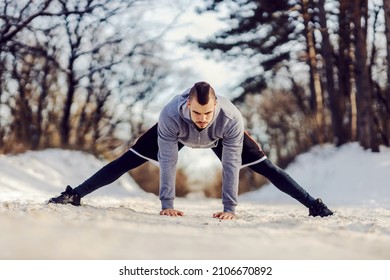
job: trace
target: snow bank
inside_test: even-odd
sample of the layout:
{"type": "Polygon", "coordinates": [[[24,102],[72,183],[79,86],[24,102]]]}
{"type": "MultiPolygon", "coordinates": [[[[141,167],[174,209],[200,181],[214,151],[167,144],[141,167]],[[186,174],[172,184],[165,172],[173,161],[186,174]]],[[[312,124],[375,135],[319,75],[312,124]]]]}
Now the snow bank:
{"type": "MultiPolygon", "coordinates": [[[[107,162],[84,152],[56,149],[48,149],[41,151],[30,151],[23,154],[6,156],[7,155],[0,155],[0,200],[32,200],[36,202],[41,202],[44,198],[48,199],[48,195],[57,195],[65,189],[66,185],[70,185],[74,187],[81,183],[100,168],[107,162]]],[[[142,192],[140,188],[130,176],[122,176],[118,181],[113,183],[110,187],[100,189],[91,195],[91,197],[106,195],[115,197],[129,195],[139,194],[142,192]]]]}
{"type": "MultiPolygon", "coordinates": [[[[296,159],[286,170],[290,175],[315,197],[320,197],[330,205],[335,206],[350,206],[383,207],[389,208],[390,204],[390,148],[381,147],[381,153],[373,153],[363,149],[356,143],[351,143],[338,148],[330,145],[326,145],[322,147],[318,146],[313,148],[307,153],[300,155],[296,159]]],[[[270,184],[257,191],[242,196],[242,200],[254,201],[268,203],[287,203],[291,202],[291,198],[278,191],[273,185],[270,184]]]]}

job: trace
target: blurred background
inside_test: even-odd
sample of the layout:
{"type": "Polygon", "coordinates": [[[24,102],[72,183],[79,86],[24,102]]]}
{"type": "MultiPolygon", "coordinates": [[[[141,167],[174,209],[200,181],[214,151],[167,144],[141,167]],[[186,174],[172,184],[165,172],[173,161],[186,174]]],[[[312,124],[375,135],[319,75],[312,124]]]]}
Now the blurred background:
{"type": "MultiPolygon", "coordinates": [[[[256,0],[208,0],[200,1],[178,0],[18,0],[0,0],[0,154],[7,154],[51,148],[80,150],[111,160],[125,152],[141,134],[157,121],[160,109],[172,98],[202,79],[211,83],[218,94],[228,97],[238,106],[245,119],[247,130],[276,164],[284,168],[298,155],[316,145],[331,144],[338,146],[355,141],[365,149],[378,153],[380,145],[389,146],[390,130],[390,2],[379,0],[256,0]]],[[[177,180],[177,196],[184,196],[195,193],[212,197],[220,197],[221,165],[209,150],[181,150],[177,180]]],[[[158,194],[158,168],[148,163],[130,172],[142,189],[158,194]]],[[[240,179],[240,192],[256,189],[266,183],[262,177],[243,168],[240,179]]]]}

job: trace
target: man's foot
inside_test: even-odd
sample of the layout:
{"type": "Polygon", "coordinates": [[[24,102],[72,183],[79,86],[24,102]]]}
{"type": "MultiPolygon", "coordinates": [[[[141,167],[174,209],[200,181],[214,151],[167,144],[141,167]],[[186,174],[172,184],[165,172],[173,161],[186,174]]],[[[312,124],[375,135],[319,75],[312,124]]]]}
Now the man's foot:
{"type": "Polygon", "coordinates": [[[51,198],[48,202],[48,203],[63,204],[71,204],[75,206],[79,206],[81,205],[80,202],[81,199],[79,195],[69,186],[67,186],[65,191],[61,193],[61,195],[57,197],[53,198],[51,198]]]}
{"type": "Polygon", "coordinates": [[[333,215],[333,212],[324,204],[320,198],[317,198],[312,206],[309,207],[309,216],[317,217],[316,216],[324,217],[328,216],[333,215]]]}

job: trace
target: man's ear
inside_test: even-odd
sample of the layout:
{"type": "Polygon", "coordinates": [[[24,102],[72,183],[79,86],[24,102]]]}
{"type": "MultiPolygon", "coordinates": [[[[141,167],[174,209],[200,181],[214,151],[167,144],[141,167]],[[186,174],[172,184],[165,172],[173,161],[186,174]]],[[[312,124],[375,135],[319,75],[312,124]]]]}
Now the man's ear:
{"type": "Polygon", "coordinates": [[[188,98],[187,103],[187,107],[190,108],[190,100],[188,98]]]}

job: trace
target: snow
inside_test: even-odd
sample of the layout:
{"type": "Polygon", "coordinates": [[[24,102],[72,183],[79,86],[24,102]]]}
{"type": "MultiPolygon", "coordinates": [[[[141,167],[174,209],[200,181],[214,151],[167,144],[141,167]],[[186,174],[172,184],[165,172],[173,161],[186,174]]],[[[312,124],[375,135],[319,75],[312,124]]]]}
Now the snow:
{"type": "MultiPolygon", "coordinates": [[[[390,207],[390,149],[382,147],[381,153],[373,153],[365,150],[356,143],[352,143],[338,148],[331,145],[319,146],[312,148],[310,152],[298,156],[294,162],[287,170],[288,174],[297,181],[314,196],[322,196],[331,206],[390,207]]],[[[250,200],[261,202],[286,203],[290,201],[290,197],[286,196],[271,185],[269,185],[256,192],[244,196],[250,200]]]]}
{"type": "Polygon", "coordinates": [[[341,260],[385,260],[390,258],[390,148],[382,148],[381,154],[363,150],[356,142],[338,148],[328,145],[315,147],[307,153],[301,155],[285,170],[315,197],[320,197],[335,212],[334,216],[324,218],[310,217],[306,208],[271,185],[241,196],[237,210],[238,219],[231,221],[222,221],[212,218],[212,214],[222,210],[221,199],[209,199],[195,195],[176,199],[176,208],[186,212],[184,217],[167,217],[158,215],[160,204],[157,196],[142,191],[128,174],[124,175],[117,181],[83,198],[81,207],[47,204],[47,200],[63,191],[67,184],[76,186],[108,162],[82,152],[54,149],[31,151],[18,155],[0,155],[0,259],[7,260],[53,259],[128,260],[186,260],[190,259],[217,260],[341,260]]]}

